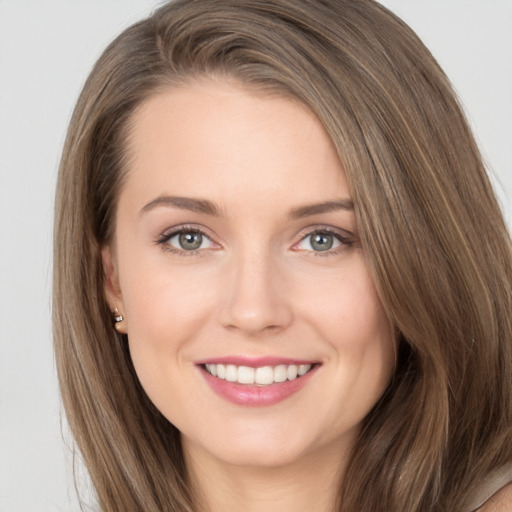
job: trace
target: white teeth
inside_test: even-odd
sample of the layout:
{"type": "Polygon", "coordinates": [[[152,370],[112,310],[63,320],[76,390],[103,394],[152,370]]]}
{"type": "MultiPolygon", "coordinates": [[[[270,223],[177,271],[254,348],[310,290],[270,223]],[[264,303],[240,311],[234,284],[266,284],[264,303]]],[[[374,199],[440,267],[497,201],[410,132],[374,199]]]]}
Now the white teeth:
{"type": "Polygon", "coordinates": [[[220,364],[219,365],[215,365],[217,368],[217,377],[224,380],[226,376],[226,368],[224,365],[220,364]]]}
{"type": "Polygon", "coordinates": [[[220,379],[232,382],[237,382],[241,384],[254,384],[264,386],[284,382],[287,380],[293,380],[306,374],[312,368],[312,364],[298,365],[279,365],[274,367],[270,366],[255,368],[243,366],[216,364],[206,364],[205,367],[210,374],[220,379]]]}
{"type": "Polygon", "coordinates": [[[242,366],[241,365],[238,369],[238,382],[244,384],[254,384],[255,380],[255,369],[250,367],[242,366]]]}
{"type": "Polygon", "coordinates": [[[298,373],[298,367],[295,365],[289,365],[287,369],[287,379],[289,380],[293,380],[297,377],[298,373]]]}
{"type": "Polygon", "coordinates": [[[256,369],[255,376],[255,380],[256,384],[263,385],[271,385],[274,381],[274,372],[272,367],[267,366],[265,367],[261,367],[256,369]]]}
{"type": "Polygon", "coordinates": [[[298,368],[298,375],[301,376],[305,374],[311,369],[311,365],[309,364],[305,364],[307,365],[300,365],[298,368]]]}
{"type": "Polygon", "coordinates": [[[283,382],[287,380],[287,366],[283,365],[280,365],[274,368],[274,381],[277,382],[283,382]]]}
{"type": "Polygon", "coordinates": [[[207,363],[206,368],[210,374],[214,375],[212,376],[217,376],[217,365],[209,364],[208,365],[207,363]]]}
{"type": "Polygon", "coordinates": [[[237,366],[233,365],[227,365],[226,367],[225,380],[229,381],[230,382],[236,382],[238,378],[237,366]]]}

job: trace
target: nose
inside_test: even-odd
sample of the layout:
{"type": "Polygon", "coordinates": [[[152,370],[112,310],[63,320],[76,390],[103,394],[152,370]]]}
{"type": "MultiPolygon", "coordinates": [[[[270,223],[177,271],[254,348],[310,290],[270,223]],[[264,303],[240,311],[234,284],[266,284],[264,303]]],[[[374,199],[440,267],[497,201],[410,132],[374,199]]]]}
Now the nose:
{"type": "Polygon", "coordinates": [[[293,320],[293,314],[289,290],[286,290],[285,280],[276,263],[270,256],[253,254],[236,256],[229,266],[220,313],[220,323],[229,330],[236,331],[252,337],[271,332],[278,332],[287,328],[293,320]]]}

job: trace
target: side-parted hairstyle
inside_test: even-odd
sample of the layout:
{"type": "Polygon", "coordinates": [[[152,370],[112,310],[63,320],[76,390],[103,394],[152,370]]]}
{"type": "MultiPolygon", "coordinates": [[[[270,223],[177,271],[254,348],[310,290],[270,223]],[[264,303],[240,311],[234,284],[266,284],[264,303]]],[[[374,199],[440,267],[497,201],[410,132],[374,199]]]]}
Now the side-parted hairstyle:
{"type": "Polygon", "coordinates": [[[206,77],[234,80],[258,94],[279,94],[301,101],[318,117],[336,147],[347,174],[367,262],[386,311],[396,330],[397,366],[385,394],[365,419],[339,490],[339,511],[460,512],[472,488],[491,470],[512,459],[512,253],[510,237],[470,130],[446,76],[420,40],[401,20],[373,0],[177,0],[162,6],[150,17],[128,28],[108,46],[89,76],[72,117],[61,161],[56,199],[53,309],[56,358],[63,401],[70,427],[89,472],[102,511],[188,512],[194,510],[194,498],[182,455],[179,432],[153,406],[138,383],[124,336],[115,332],[106,298],[101,250],[114,239],[116,203],[125,179],[126,144],[133,112],[152,94],[206,77]]]}

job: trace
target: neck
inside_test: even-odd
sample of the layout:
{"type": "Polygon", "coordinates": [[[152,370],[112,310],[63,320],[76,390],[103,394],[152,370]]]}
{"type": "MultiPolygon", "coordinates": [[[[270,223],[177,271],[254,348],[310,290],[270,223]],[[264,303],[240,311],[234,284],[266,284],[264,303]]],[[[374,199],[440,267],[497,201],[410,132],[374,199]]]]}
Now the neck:
{"type": "Polygon", "coordinates": [[[189,450],[185,448],[187,467],[195,488],[198,499],[196,506],[197,512],[269,512],[295,512],[299,510],[307,510],[313,512],[335,512],[339,485],[345,466],[346,458],[343,453],[333,453],[332,447],[325,452],[303,457],[300,461],[276,467],[247,466],[233,465],[217,459],[203,452],[199,453],[195,449],[189,450]]]}

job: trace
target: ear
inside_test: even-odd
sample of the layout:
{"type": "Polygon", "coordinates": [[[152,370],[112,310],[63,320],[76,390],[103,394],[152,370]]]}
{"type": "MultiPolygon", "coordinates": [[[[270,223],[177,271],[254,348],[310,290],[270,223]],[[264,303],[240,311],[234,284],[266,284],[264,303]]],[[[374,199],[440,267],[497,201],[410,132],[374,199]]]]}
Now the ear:
{"type": "Polygon", "coordinates": [[[128,328],[123,300],[118,276],[117,265],[114,252],[110,246],[107,246],[102,249],[102,262],[105,279],[104,284],[104,290],[105,296],[114,317],[114,328],[121,334],[127,334],[128,328]]]}
{"type": "Polygon", "coordinates": [[[109,246],[104,246],[101,251],[104,276],[104,289],[105,297],[109,305],[111,311],[118,309],[120,313],[124,315],[124,307],[117,269],[117,263],[113,249],[109,246]]]}

